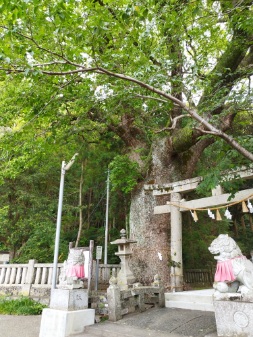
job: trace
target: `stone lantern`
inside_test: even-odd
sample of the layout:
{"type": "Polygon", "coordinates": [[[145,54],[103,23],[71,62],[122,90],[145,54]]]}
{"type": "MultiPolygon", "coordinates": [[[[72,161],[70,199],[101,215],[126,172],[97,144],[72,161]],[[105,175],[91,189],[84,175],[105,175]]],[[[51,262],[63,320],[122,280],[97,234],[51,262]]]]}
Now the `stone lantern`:
{"type": "Polygon", "coordinates": [[[131,240],[126,238],[126,231],[127,230],[123,229],[120,232],[121,238],[110,243],[113,244],[117,244],[118,246],[118,252],[115,253],[115,255],[119,256],[121,260],[121,269],[118,274],[117,279],[117,283],[121,290],[127,290],[129,286],[130,285],[131,285],[135,282],[135,278],[129,266],[129,261],[132,254],[131,247],[130,247],[132,243],[136,243],[138,241],[131,240]]]}

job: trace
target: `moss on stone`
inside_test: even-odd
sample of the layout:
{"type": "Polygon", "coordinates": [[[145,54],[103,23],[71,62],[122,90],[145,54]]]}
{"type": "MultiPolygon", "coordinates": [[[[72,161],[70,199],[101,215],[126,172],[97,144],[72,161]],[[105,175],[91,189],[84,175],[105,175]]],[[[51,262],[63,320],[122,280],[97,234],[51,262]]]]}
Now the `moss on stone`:
{"type": "Polygon", "coordinates": [[[173,148],[176,153],[180,153],[185,151],[189,149],[191,147],[192,143],[192,128],[188,127],[186,127],[175,131],[172,137],[172,140],[173,148]]]}

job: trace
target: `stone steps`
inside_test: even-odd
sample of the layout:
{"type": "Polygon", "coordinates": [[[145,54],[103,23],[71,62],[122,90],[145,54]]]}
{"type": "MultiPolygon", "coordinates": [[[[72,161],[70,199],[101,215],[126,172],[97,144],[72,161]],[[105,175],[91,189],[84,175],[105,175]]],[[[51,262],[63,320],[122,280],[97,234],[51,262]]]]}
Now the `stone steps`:
{"type": "Polygon", "coordinates": [[[214,311],[213,300],[213,296],[214,290],[212,289],[205,289],[207,290],[185,291],[181,292],[177,292],[165,293],[165,306],[168,308],[177,308],[193,310],[210,311],[214,311]]]}

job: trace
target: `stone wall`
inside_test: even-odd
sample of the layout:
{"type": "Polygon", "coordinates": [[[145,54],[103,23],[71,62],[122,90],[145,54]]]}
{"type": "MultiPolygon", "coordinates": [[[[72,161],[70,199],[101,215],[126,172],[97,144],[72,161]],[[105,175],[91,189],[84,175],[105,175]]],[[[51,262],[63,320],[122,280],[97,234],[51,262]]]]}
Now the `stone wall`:
{"type": "Polygon", "coordinates": [[[43,304],[48,305],[49,305],[50,299],[50,294],[51,288],[47,287],[35,287],[31,286],[28,294],[26,290],[25,293],[22,287],[22,286],[11,285],[3,286],[0,285],[0,295],[3,295],[14,298],[17,298],[21,296],[28,296],[33,299],[43,304]]]}
{"type": "Polygon", "coordinates": [[[95,309],[95,312],[97,316],[103,316],[107,317],[109,312],[108,306],[107,293],[102,291],[92,291],[89,296],[89,306],[91,309],[95,309]]]}
{"type": "Polygon", "coordinates": [[[137,285],[129,289],[125,290],[121,290],[119,286],[114,284],[110,285],[106,292],[98,291],[94,291],[90,293],[89,298],[89,307],[95,310],[97,316],[108,316],[110,321],[116,321],[122,318],[124,315],[132,313],[136,311],[140,312],[146,310],[147,307],[154,306],[165,307],[164,293],[164,289],[161,285],[159,286],[145,286],[137,285]]]}

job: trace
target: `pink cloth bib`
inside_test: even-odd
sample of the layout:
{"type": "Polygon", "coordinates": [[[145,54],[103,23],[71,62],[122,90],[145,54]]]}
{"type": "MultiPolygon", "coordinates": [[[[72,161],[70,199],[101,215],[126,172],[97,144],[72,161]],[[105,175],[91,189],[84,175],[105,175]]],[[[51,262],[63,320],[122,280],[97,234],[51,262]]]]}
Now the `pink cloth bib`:
{"type": "Polygon", "coordinates": [[[84,278],[84,266],[82,265],[77,265],[67,268],[66,272],[66,276],[69,277],[73,277],[84,278]]]}
{"type": "Polygon", "coordinates": [[[217,262],[216,271],[214,279],[215,282],[223,282],[225,281],[230,282],[235,280],[235,276],[233,271],[232,260],[237,259],[245,259],[245,257],[243,256],[241,257],[236,257],[236,258],[223,261],[219,261],[217,262]]]}

